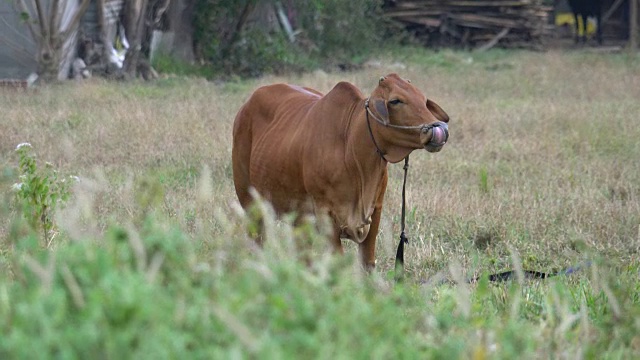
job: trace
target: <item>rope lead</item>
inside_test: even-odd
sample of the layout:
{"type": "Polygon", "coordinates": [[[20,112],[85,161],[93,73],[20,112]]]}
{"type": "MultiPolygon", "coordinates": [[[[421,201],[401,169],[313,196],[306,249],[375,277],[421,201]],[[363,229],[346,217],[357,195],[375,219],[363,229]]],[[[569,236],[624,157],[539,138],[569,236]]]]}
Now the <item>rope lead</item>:
{"type": "Polygon", "coordinates": [[[408,239],[405,233],[405,225],[406,203],[406,184],[409,165],[409,155],[406,156],[403,168],[404,170],[404,175],[402,191],[402,197],[401,220],[401,228],[400,239],[397,250],[396,254],[395,265],[395,278],[396,282],[401,282],[404,277],[404,247],[405,243],[408,244],[408,239]]]}

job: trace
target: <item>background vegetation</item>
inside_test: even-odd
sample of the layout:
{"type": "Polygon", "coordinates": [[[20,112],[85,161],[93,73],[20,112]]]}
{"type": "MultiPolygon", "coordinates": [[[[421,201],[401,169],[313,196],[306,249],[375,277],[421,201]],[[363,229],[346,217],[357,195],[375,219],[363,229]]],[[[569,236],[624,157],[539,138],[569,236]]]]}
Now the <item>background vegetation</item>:
{"type": "MultiPolygon", "coordinates": [[[[278,23],[272,1],[197,0],[194,18],[194,39],[197,56],[204,65],[203,70],[214,73],[218,78],[230,74],[253,77],[267,73],[297,72],[321,67],[346,68],[361,65],[368,55],[384,44],[384,39],[388,39],[388,22],[381,16],[380,0],[330,1],[306,0],[285,3],[288,17],[295,23],[296,41],[290,43],[286,33],[278,23]]],[[[155,65],[161,70],[170,70],[162,67],[163,63],[155,65]]]]}
{"type": "MultiPolygon", "coordinates": [[[[492,51],[480,54],[407,48],[376,56],[367,67],[355,72],[328,74],[321,71],[215,84],[204,80],[169,77],[150,83],[110,83],[97,79],[25,93],[0,90],[0,165],[2,169],[0,222],[0,358],[175,358],[179,357],[354,358],[633,358],[640,355],[640,290],[638,256],[640,241],[640,131],[636,123],[640,107],[640,62],[637,57],[576,51],[539,53],[492,51]],[[346,257],[330,256],[323,238],[315,237],[310,266],[298,260],[292,242],[298,232],[286,220],[276,221],[264,205],[269,231],[265,250],[256,249],[244,232],[247,221],[237,205],[231,179],[230,148],[231,125],[238,108],[257,86],[285,80],[327,92],[340,80],[349,80],[368,93],[380,75],[399,71],[451,114],[451,141],[439,154],[414,153],[408,183],[410,246],[406,249],[407,281],[399,287],[391,280],[400,209],[401,165],[390,165],[390,180],[377,251],[378,269],[371,277],[361,273],[351,242],[346,257]],[[11,188],[29,177],[56,184],[72,175],[80,177],[71,187],[68,202],[60,201],[46,242],[33,211],[24,211],[24,194],[11,188]],[[574,274],[541,281],[517,280],[500,284],[465,284],[468,277],[514,268],[554,271],[588,261],[591,265],[574,274]],[[37,166],[31,172],[18,167],[21,158],[14,148],[28,141],[37,166]]],[[[51,194],[51,190],[38,187],[37,194],[51,194]]]]}

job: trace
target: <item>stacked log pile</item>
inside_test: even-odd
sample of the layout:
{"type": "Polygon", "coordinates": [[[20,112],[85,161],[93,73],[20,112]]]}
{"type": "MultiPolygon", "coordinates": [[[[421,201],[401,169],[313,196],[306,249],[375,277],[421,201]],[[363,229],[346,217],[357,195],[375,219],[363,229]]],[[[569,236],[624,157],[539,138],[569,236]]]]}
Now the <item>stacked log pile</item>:
{"type": "Polygon", "coordinates": [[[384,9],[385,16],[400,23],[425,44],[431,46],[459,46],[486,49],[495,46],[513,48],[513,47],[538,49],[542,47],[544,37],[550,33],[549,17],[554,8],[543,5],[543,0],[394,0],[386,2],[384,9]]]}

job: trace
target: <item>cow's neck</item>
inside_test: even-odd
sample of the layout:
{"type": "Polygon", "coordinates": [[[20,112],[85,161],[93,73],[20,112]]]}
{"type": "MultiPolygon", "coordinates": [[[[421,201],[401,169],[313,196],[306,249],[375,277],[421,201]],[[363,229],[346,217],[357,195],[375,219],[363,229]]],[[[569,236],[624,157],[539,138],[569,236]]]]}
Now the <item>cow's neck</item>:
{"type": "Polygon", "coordinates": [[[359,166],[363,167],[366,172],[381,172],[386,169],[387,163],[378,153],[369,133],[366,122],[365,116],[364,101],[362,101],[353,106],[350,118],[346,132],[346,148],[347,154],[346,158],[357,160],[359,166]]]}
{"type": "Polygon", "coordinates": [[[364,153],[368,153],[369,157],[386,162],[396,163],[401,161],[411,153],[416,147],[416,138],[419,134],[391,128],[384,127],[373,119],[369,118],[367,124],[367,115],[363,100],[358,106],[351,123],[351,130],[348,142],[355,144],[364,153]],[[390,139],[389,135],[393,135],[394,139],[390,139]]]}
{"type": "Polygon", "coordinates": [[[366,219],[370,216],[375,204],[377,192],[387,167],[387,162],[380,157],[371,141],[366,125],[363,121],[364,111],[364,102],[353,104],[349,110],[348,122],[344,123],[343,134],[346,140],[343,154],[346,173],[345,181],[351,189],[349,199],[344,199],[348,202],[355,201],[352,213],[342,215],[344,224],[339,224],[353,227],[362,225],[366,219]]]}

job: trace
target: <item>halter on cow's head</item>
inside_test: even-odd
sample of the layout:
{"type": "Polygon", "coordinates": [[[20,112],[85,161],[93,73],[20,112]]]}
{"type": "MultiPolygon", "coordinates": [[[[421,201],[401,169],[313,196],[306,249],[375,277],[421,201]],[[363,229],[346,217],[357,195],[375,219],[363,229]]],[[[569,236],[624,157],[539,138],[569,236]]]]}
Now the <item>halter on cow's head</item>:
{"type": "MultiPolygon", "coordinates": [[[[402,149],[414,149],[423,148],[430,152],[440,151],[447,141],[449,136],[447,123],[450,118],[442,108],[423,94],[408,81],[401,78],[396,74],[392,74],[380,78],[379,83],[365,103],[368,123],[368,115],[387,128],[376,131],[383,136],[377,142],[371,131],[372,138],[382,157],[386,160],[385,153],[380,147],[394,147],[402,149]]],[[[402,160],[403,156],[399,159],[391,159],[398,161],[402,160]]],[[[370,130],[372,125],[368,124],[370,130]]]]}

